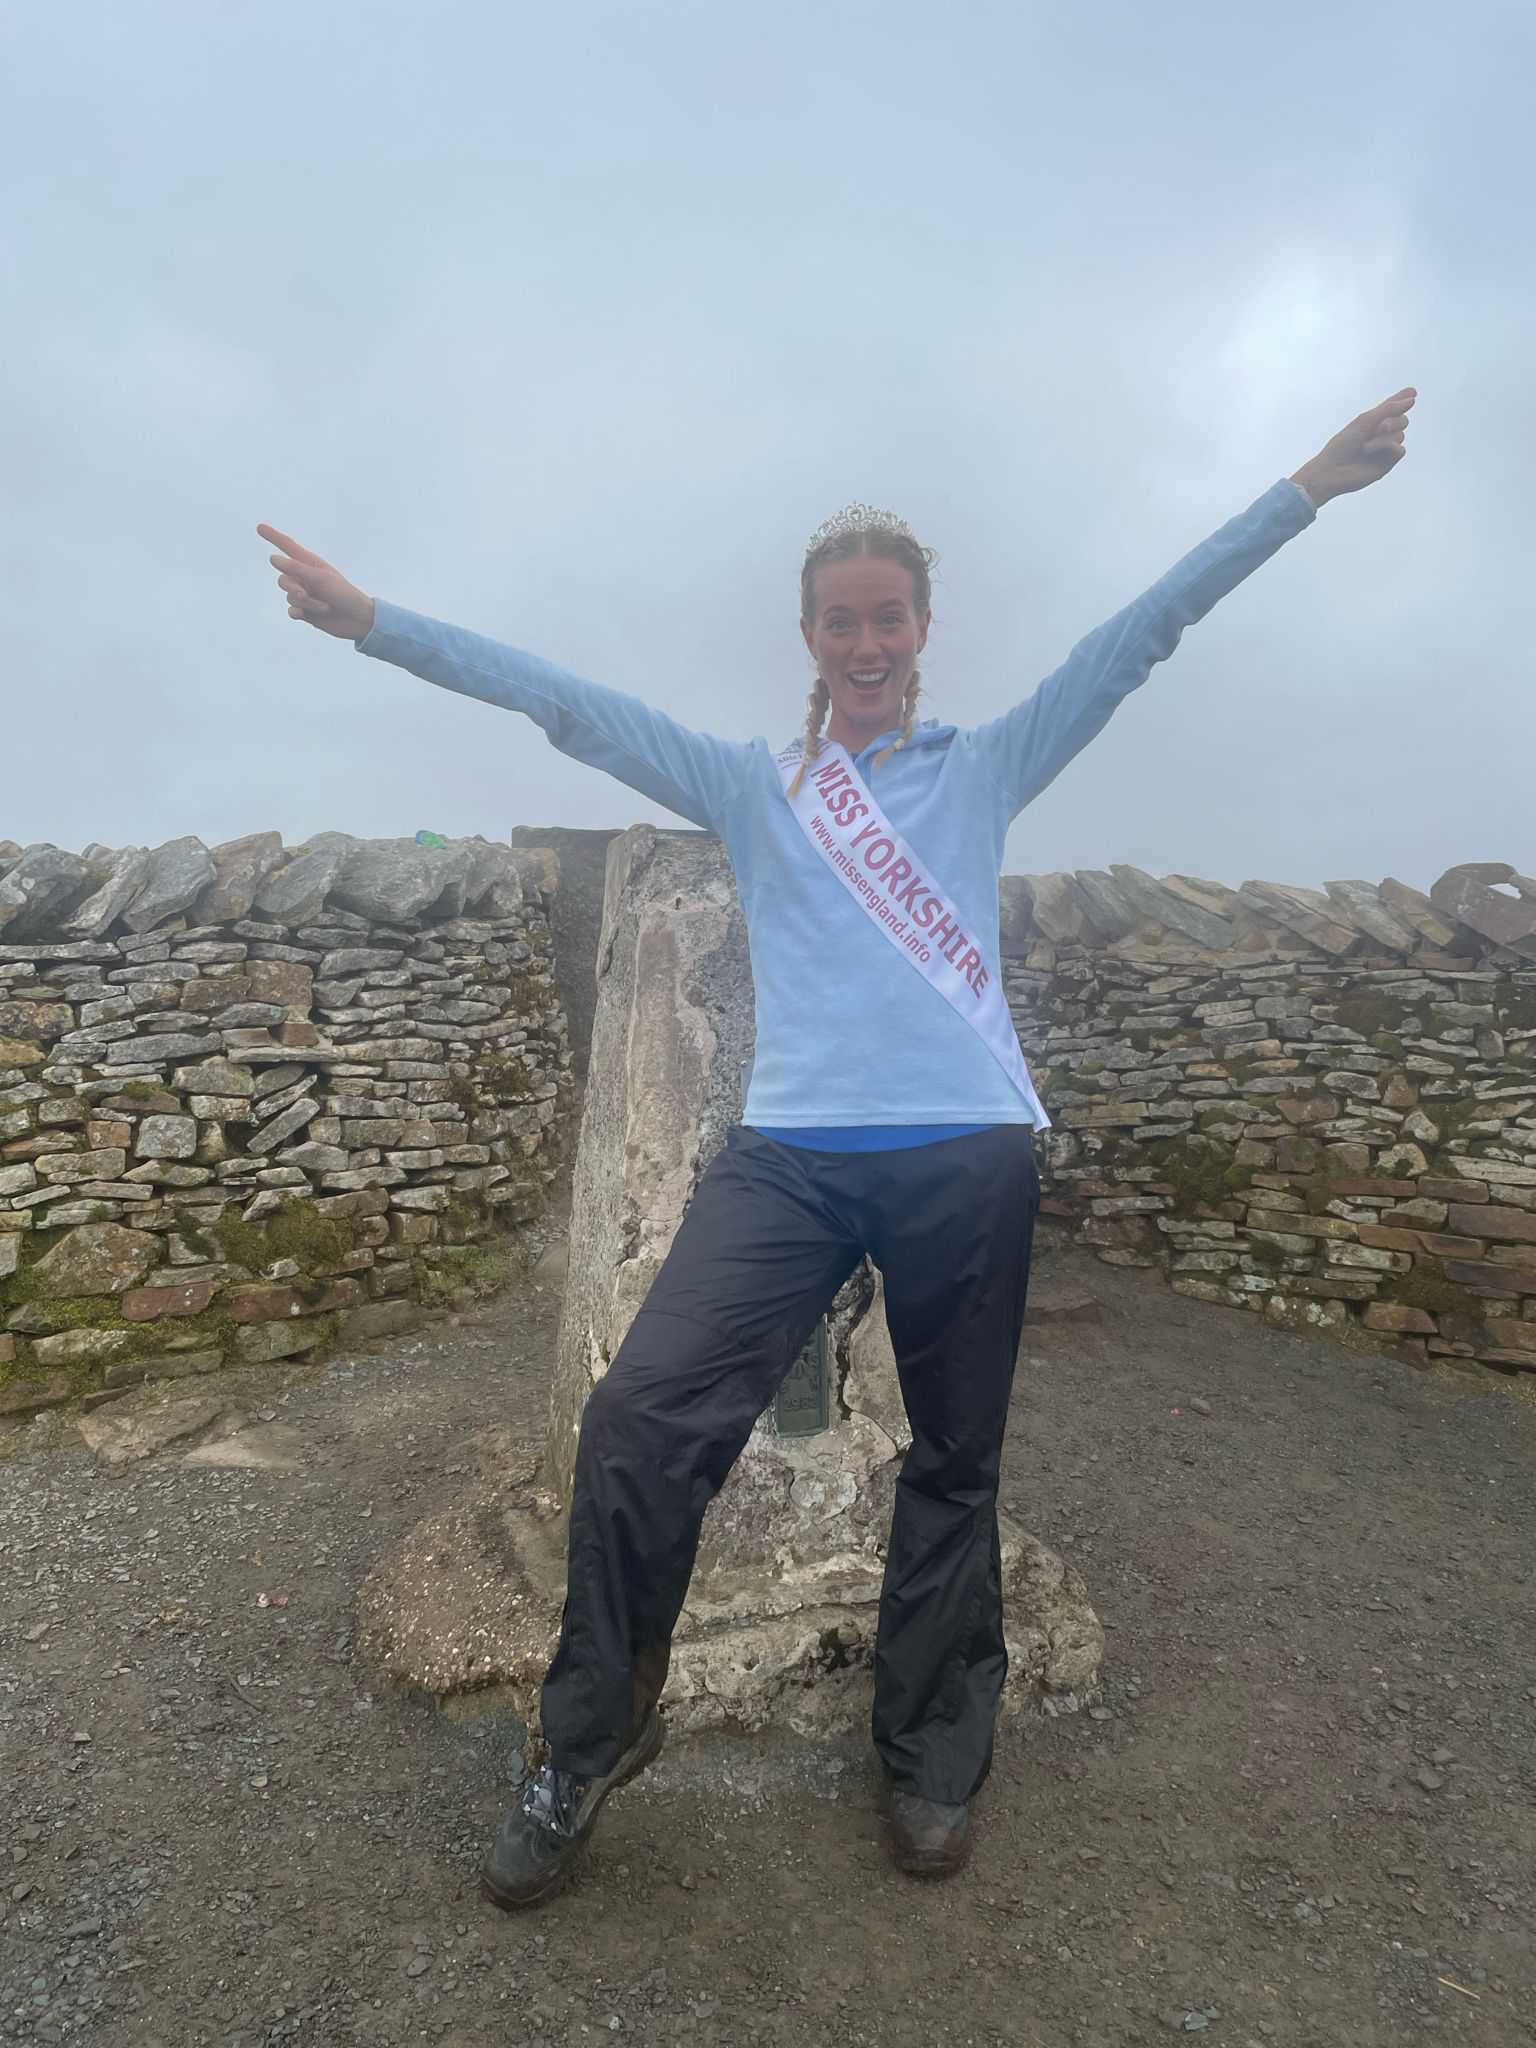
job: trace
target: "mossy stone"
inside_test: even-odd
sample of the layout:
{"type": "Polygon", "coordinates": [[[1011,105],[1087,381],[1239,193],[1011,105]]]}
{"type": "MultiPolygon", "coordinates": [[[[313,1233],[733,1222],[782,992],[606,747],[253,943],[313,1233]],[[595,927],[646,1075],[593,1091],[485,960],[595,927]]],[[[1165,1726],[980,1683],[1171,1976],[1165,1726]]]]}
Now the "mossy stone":
{"type": "Polygon", "coordinates": [[[294,1197],[286,1199],[271,1215],[252,1223],[232,1214],[222,1217],[207,1230],[229,1261],[259,1274],[279,1260],[293,1259],[306,1274],[336,1268],[355,1247],[356,1233],[349,1219],[320,1215],[308,1201],[294,1197]]]}

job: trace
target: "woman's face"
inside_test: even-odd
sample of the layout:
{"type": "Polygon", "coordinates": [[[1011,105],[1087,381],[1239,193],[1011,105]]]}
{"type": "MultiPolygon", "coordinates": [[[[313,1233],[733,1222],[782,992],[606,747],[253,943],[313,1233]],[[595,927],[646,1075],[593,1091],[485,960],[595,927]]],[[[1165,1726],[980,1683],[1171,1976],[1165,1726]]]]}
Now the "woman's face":
{"type": "Polygon", "coordinates": [[[928,634],[929,614],[916,610],[911,572],[899,563],[873,554],[825,564],[814,573],[812,617],[802,620],[802,633],[829,693],[831,710],[826,736],[855,752],[901,724],[904,696],[928,634]]]}

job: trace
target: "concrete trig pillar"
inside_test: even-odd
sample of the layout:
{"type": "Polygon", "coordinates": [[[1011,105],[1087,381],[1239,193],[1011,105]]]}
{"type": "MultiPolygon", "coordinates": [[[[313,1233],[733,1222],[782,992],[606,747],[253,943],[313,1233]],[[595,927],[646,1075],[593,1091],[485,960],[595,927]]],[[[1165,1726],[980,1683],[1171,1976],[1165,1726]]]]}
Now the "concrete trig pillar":
{"type": "MultiPolygon", "coordinates": [[[[563,1599],[564,1524],[582,1410],[643,1301],[702,1173],[741,1114],[742,1077],[753,1051],[753,999],[745,929],[724,849],[709,835],[636,826],[610,845],[591,1050],[574,1179],[568,1273],[543,1466],[499,1508],[494,1564],[504,1595],[487,1584],[493,1561],[465,1575],[476,1609],[456,1675],[441,1646],[451,1627],[411,1623],[398,1593],[387,1596],[374,1631],[393,1667],[435,1688],[502,1681],[531,1719],[563,1599]]],[[[706,1519],[694,1579],[678,1629],[665,1701],[673,1727],[786,1725],[805,1734],[867,1722],[877,1613],[896,1474],[910,1440],[875,1273],[866,1267],[843,1290],[825,1328],[827,1427],[794,1434],[815,1416],[765,1413],[706,1519]]],[[[1001,1527],[1010,1704],[1070,1710],[1095,1688],[1104,1638],[1081,1581],[1058,1557],[1005,1518],[1001,1527]]],[[[417,1536],[441,1572],[455,1541],[437,1523],[417,1536]]]]}

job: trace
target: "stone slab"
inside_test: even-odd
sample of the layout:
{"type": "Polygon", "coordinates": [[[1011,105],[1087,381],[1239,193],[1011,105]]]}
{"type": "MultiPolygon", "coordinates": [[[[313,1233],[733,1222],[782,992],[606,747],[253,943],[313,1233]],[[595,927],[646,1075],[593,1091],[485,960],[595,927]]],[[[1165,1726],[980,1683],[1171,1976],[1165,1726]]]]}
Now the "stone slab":
{"type": "Polygon", "coordinates": [[[210,1397],[131,1406],[119,1403],[109,1410],[81,1416],[78,1426],[82,1439],[102,1464],[112,1468],[139,1461],[217,1429],[238,1429],[241,1419],[223,1399],[210,1397]]]}

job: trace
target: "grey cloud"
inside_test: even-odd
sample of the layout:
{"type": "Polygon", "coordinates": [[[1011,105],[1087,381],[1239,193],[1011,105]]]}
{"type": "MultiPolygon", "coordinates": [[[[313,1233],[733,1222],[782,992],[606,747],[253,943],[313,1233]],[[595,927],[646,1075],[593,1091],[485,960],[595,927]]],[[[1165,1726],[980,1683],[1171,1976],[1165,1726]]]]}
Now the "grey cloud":
{"type": "Polygon", "coordinates": [[[1379,490],[1340,505],[1216,612],[1014,830],[1009,865],[1322,880],[1394,873],[1418,883],[1476,857],[1527,865],[1535,715],[1518,601],[1532,551],[1532,414],[1522,349],[1532,312],[1517,145],[1531,34],[1513,8],[1464,9],[1453,39],[1429,13],[1302,6],[1262,19],[1210,4],[1167,13],[890,5],[865,16],[795,1],[749,21],[689,3],[654,16],[610,0],[540,22],[485,5],[442,14],[391,3],[306,17],[303,59],[258,17],[152,4],[86,38],[37,9],[12,39],[29,102],[6,120],[23,177],[0,438],[11,490],[0,556],[6,635],[1,838],[126,845],[257,831],[502,834],[515,822],[608,823],[664,814],[552,753],[532,729],[357,658],[284,620],[251,528],[273,518],[385,594],[529,646],[731,735],[793,730],[808,677],[793,618],[803,535],[848,497],[897,504],[944,556],[929,676],[933,709],[968,722],[997,714],[1093,626],[1356,410],[1411,377],[1423,391],[1408,465],[1379,490]]]}

